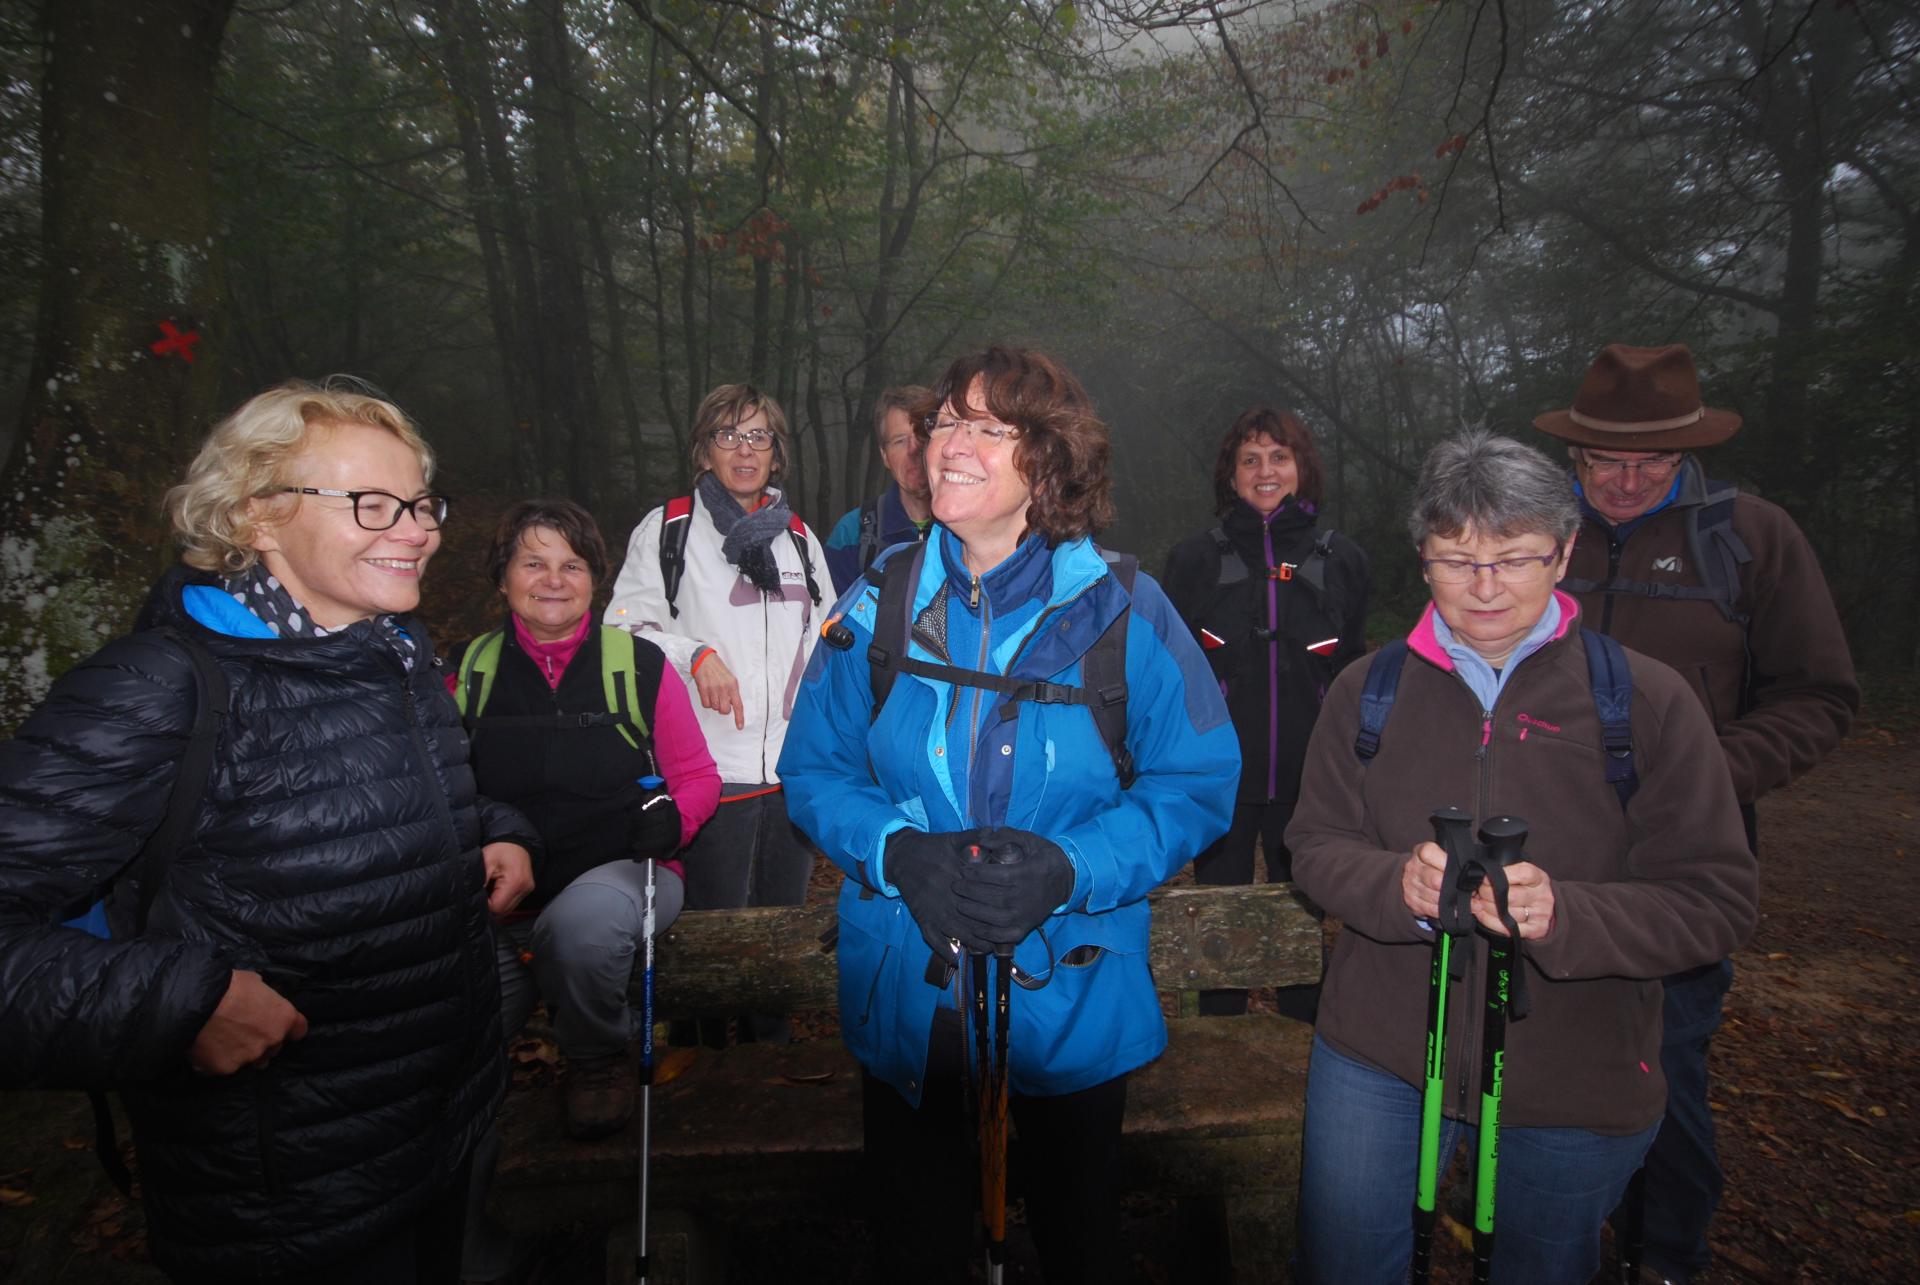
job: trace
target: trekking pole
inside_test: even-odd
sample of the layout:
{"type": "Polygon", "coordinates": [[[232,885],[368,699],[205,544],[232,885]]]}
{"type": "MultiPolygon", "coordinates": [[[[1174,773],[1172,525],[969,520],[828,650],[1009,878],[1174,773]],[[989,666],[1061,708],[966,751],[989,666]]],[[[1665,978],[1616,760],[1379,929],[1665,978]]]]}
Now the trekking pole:
{"type": "MultiPolygon", "coordinates": [[[[1001,1285],[1004,1271],[1008,1164],[1009,1042],[1011,985],[1015,969],[1014,945],[999,945],[994,952],[998,965],[995,980],[993,1058],[988,1100],[982,1103],[982,1201],[987,1240],[988,1285],[1001,1285]]],[[[1009,846],[997,849],[988,860],[996,864],[1016,864],[1023,856],[1019,847],[1009,846]]]]}
{"type": "MultiPolygon", "coordinates": [[[[1514,971],[1519,957],[1518,930],[1509,913],[1506,878],[1497,872],[1523,859],[1523,847],[1528,834],[1527,822],[1513,816],[1499,816],[1488,819],[1479,831],[1497,910],[1509,936],[1489,935],[1488,969],[1485,986],[1485,1011],[1482,1016],[1482,1081],[1475,1177],[1473,1245],[1475,1285],[1489,1285],[1495,1241],[1495,1205],[1501,1101],[1503,1088],[1505,1028],[1517,987],[1514,971]]],[[[1515,1019],[1525,1015],[1516,1008],[1515,1019]]]]}
{"type": "MultiPolygon", "coordinates": [[[[641,1091],[637,1235],[635,1274],[637,1285],[649,1285],[650,1261],[648,1234],[650,1133],[650,1095],[655,1069],[654,1044],[655,1009],[654,980],[656,913],[656,867],[653,857],[647,857],[642,923],[643,958],[641,1055],[638,1076],[641,1091]]],[[[650,791],[657,791],[665,783],[660,776],[650,775],[639,778],[637,784],[650,791]]],[[[643,810],[670,796],[660,793],[643,805],[643,810]]]]}
{"type": "MultiPolygon", "coordinates": [[[[1432,1235],[1436,1223],[1444,1083],[1444,1068],[1452,937],[1438,915],[1432,925],[1433,934],[1418,1169],[1413,1220],[1414,1237],[1411,1276],[1414,1285],[1422,1285],[1430,1279],[1432,1235]]],[[[1445,806],[1431,815],[1436,843],[1447,851],[1447,867],[1442,897],[1454,896],[1452,885],[1471,841],[1471,816],[1461,809],[1445,806]]]]}

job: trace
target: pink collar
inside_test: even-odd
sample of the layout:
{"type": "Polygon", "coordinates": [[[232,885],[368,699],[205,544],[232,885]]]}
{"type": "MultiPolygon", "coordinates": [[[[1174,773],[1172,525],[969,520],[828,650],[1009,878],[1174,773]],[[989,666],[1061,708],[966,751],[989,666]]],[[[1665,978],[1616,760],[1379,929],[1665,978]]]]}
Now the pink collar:
{"type": "MultiPolygon", "coordinates": [[[[1451,672],[1455,667],[1452,659],[1439,644],[1433,630],[1436,608],[1430,600],[1408,637],[1408,645],[1414,653],[1445,671],[1451,672]]],[[[1578,626],[1579,606],[1575,598],[1556,588],[1553,593],[1562,613],[1556,630],[1548,641],[1556,641],[1578,626]]]]}
{"type": "Polygon", "coordinates": [[[516,639],[522,649],[536,664],[552,689],[556,689],[567,667],[582,645],[592,624],[592,612],[583,615],[579,626],[570,637],[551,642],[542,642],[533,637],[517,614],[513,615],[516,639]]]}

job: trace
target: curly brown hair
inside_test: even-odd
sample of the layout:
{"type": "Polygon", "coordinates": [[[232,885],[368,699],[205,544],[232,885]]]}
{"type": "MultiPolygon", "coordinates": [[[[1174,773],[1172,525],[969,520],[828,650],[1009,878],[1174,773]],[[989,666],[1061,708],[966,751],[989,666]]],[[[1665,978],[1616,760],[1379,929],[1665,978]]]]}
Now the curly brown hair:
{"type": "Polygon", "coordinates": [[[965,418],[982,411],[1020,430],[1013,459],[1032,494],[1026,516],[1027,531],[1042,533],[1051,544],[1090,535],[1113,521],[1110,433],[1078,379],[1054,358],[1041,351],[996,345],[956,359],[937,382],[930,397],[913,407],[916,439],[924,449],[930,441],[930,418],[945,407],[965,418]],[[969,406],[965,399],[976,378],[981,384],[984,406],[969,406]]]}
{"type": "Polygon", "coordinates": [[[1263,406],[1247,408],[1238,416],[1221,442],[1214,470],[1214,484],[1217,516],[1225,517],[1238,497],[1234,485],[1238,454],[1242,445],[1264,435],[1291,452],[1299,477],[1295,495],[1302,506],[1317,514],[1323,501],[1323,466],[1314,438],[1303,422],[1290,412],[1263,406]]]}
{"type": "Polygon", "coordinates": [[[546,527],[557,533],[586,564],[596,588],[605,583],[610,567],[608,549],[596,520],[584,507],[569,499],[540,499],[520,502],[508,509],[497,525],[486,556],[485,567],[489,581],[497,587],[504,587],[505,570],[515,554],[522,536],[533,527],[546,527]]]}

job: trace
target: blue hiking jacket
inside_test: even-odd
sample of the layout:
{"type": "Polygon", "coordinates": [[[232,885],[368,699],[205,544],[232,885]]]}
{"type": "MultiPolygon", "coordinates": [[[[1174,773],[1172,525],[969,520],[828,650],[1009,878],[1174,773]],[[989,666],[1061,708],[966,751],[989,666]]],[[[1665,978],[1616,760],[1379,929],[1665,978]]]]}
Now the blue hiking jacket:
{"type": "MultiPolygon", "coordinates": [[[[999,720],[1000,694],[903,673],[875,721],[867,647],[873,635],[879,591],[862,577],[835,608],[855,638],[850,648],[815,648],[779,767],[791,816],[848,875],[840,891],[839,992],[843,1039],[866,1068],[918,1104],[934,1010],[955,1005],[955,991],[925,981],[929,952],[905,904],[884,877],[884,841],[896,830],[913,827],[937,833],[990,825],[1027,829],[1058,843],[1075,868],[1071,899],[1015,951],[1018,968],[1047,984],[1015,994],[1008,1045],[1012,1088],[1025,1095],[1064,1095],[1103,1082],[1154,1059],[1166,1045],[1166,1031],[1148,965],[1149,894],[1228,828],[1240,765],[1237,740],[1205,659],[1155,581],[1141,572],[1129,597],[1089,539],[1048,547],[1036,536],[981,580],[978,607],[954,537],[936,524],[911,600],[914,619],[940,594],[947,594],[947,645],[954,664],[1078,685],[1081,657],[1122,610],[1134,612],[1127,635],[1128,737],[1139,778],[1124,792],[1086,707],[1022,703],[1016,720],[999,720]],[[1084,963],[1057,963],[1083,945],[1084,963]]],[[[942,661],[915,639],[908,653],[920,660],[942,661]]]]}

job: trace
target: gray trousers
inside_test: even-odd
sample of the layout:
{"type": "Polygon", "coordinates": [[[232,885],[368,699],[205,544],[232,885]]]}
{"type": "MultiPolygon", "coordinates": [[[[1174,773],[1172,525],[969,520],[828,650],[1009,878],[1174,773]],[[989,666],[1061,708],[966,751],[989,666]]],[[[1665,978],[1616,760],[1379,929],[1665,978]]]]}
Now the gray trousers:
{"type": "MultiPolygon", "coordinates": [[[[630,979],[640,950],[645,896],[645,863],[616,860],[584,873],[553,898],[535,919],[497,927],[496,937],[503,1012],[503,1029],[510,1037],[522,1028],[541,998],[556,1010],[554,1026],[560,1050],[571,1060],[623,1053],[639,1029],[640,1016],[628,1001],[630,979]]],[[[682,880],[670,869],[656,865],[655,895],[656,937],[677,918],[685,898],[682,880]]]]}

